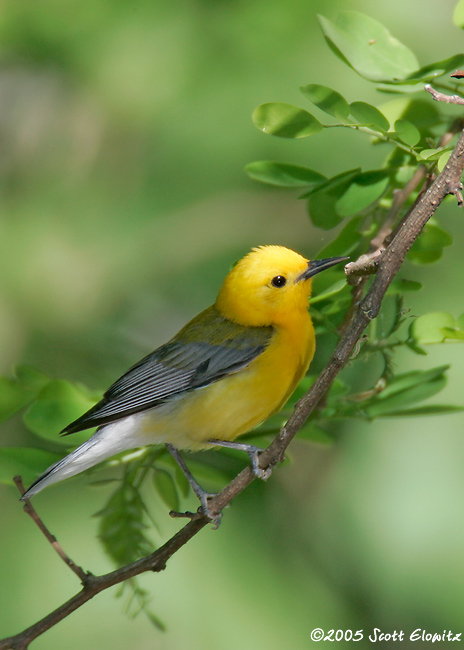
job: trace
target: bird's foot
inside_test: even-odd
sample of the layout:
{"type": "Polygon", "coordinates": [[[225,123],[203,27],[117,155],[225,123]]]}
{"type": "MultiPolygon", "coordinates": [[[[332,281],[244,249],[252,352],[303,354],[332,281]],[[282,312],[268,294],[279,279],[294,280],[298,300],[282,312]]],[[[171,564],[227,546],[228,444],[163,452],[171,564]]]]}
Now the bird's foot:
{"type": "Polygon", "coordinates": [[[214,445],[238,450],[246,452],[249,456],[254,474],[258,478],[262,480],[267,480],[270,476],[272,472],[272,467],[270,466],[264,468],[260,467],[259,460],[259,456],[264,450],[261,448],[256,446],[238,442],[224,441],[216,439],[213,439],[208,442],[214,445]]]}
{"type": "Polygon", "coordinates": [[[187,511],[183,513],[174,511],[169,512],[171,517],[185,517],[193,520],[205,515],[213,522],[213,530],[217,529],[221,523],[222,513],[213,511],[209,506],[208,501],[209,500],[216,496],[216,494],[205,491],[196,481],[188,469],[183,459],[176,448],[169,444],[165,444],[168,450],[176,461],[189,482],[194,492],[201,503],[201,507],[194,513],[187,511]]]}
{"type": "MultiPolygon", "coordinates": [[[[259,456],[264,450],[255,446],[254,448],[247,451],[248,455],[249,455],[253,471],[256,477],[262,480],[267,480],[271,476],[272,472],[272,468],[273,467],[269,466],[265,468],[261,468],[259,464],[259,456]]],[[[250,448],[254,446],[250,446],[250,448]]]]}
{"type": "Polygon", "coordinates": [[[200,510],[210,519],[213,524],[213,530],[217,530],[221,524],[222,516],[222,512],[216,512],[210,509],[208,501],[216,496],[216,494],[204,492],[200,495],[198,495],[200,500],[201,506],[200,510]]]}

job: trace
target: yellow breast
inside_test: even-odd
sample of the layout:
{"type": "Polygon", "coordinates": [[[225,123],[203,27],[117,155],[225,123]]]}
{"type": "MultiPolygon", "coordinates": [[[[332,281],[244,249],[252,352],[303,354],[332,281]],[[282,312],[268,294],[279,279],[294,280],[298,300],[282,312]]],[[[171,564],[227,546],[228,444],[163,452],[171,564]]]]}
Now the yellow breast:
{"type": "Polygon", "coordinates": [[[168,441],[180,448],[198,449],[207,447],[210,439],[232,440],[255,427],[284,405],[307,370],[314,353],[314,329],[308,313],[305,309],[283,327],[278,328],[266,350],[246,368],[205,387],[188,392],[147,414],[144,420],[143,428],[149,444],[168,441]]]}

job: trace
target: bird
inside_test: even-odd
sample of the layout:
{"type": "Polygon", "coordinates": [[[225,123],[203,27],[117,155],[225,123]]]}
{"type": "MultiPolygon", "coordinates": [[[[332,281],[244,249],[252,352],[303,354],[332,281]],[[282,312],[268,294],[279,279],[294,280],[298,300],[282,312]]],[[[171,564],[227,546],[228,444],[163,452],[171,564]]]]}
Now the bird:
{"type": "Polygon", "coordinates": [[[48,486],[84,471],[120,452],[149,445],[164,444],[184,470],[207,515],[209,493],[203,491],[188,470],[178,449],[193,451],[221,446],[236,448],[249,453],[255,475],[265,479],[268,473],[259,466],[259,448],[235,441],[237,437],[251,430],[281,409],[307,371],[315,351],[315,334],[308,308],[313,276],[349,258],[339,257],[310,261],[298,253],[283,246],[267,245],[254,248],[233,267],[227,275],[213,304],[191,320],[173,338],[137,363],[111,385],[98,403],[62,431],[66,435],[91,428],[98,427],[89,439],[39,476],[22,496],[24,501],[48,486]]]}

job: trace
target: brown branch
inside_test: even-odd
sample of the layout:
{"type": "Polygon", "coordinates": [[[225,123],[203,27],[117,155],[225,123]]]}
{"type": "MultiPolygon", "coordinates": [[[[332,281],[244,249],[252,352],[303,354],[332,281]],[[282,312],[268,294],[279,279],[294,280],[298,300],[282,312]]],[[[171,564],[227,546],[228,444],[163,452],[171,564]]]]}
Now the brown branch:
{"type": "MultiPolygon", "coordinates": [[[[50,532],[41,519],[28,499],[24,501],[23,511],[29,515],[50,543],[58,555],[65,563],[80,579],[83,584],[85,584],[91,574],[85,572],[81,567],[74,563],[72,559],[66,554],[54,535],[50,533],[50,532]]],[[[15,476],[14,481],[21,495],[24,495],[25,489],[22,480],[20,476],[15,476]]]]}
{"type": "Polygon", "coordinates": [[[449,103],[464,105],[464,99],[458,95],[447,95],[436,90],[429,85],[431,84],[426,84],[424,87],[427,92],[429,92],[434,100],[449,103]]]}
{"type": "Polygon", "coordinates": [[[299,400],[292,415],[277,437],[263,454],[262,463],[282,455],[288,445],[307,419],[336,376],[347,363],[356,344],[370,321],[378,315],[382,301],[387,289],[400,267],[408,251],[427,222],[447,195],[459,193],[461,188],[460,178],[464,168],[464,133],[463,131],[444,169],[420,200],[414,207],[380,258],[377,265],[377,273],[367,294],[358,305],[351,322],[346,328],[340,341],[330,360],[306,395],[299,400]]]}
{"type": "MultiPolygon", "coordinates": [[[[377,273],[367,294],[355,306],[352,319],[347,325],[337,347],[328,363],[305,396],[298,401],[289,420],[266,450],[260,455],[260,465],[263,469],[273,467],[283,460],[286,449],[328,390],[335,377],[348,362],[366,327],[378,314],[385,292],[399,269],[406,254],[425,225],[447,194],[455,194],[459,201],[461,190],[460,178],[464,168],[464,131],[460,137],[444,169],[409,212],[396,231],[389,244],[379,257],[377,263],[377,273]]],[[[0,650],[25,650],[32,641],[66,617],[100,592],[147,571],[157,572],[164,569],[167,561],[171,557],[195,535],[208,524],[209,520],[205,515],[199,513],[159,549],[152,554],[114,571],[100,576],[86,574],[82,590],[61,606],[40,621],[18,634],[0,641],[0,650]]],[[[249,485],[255,478],[252,468],[246,467],[217,495],[208,503],[212,512],[218,513],[249,485]]]]}
{"type": "Polygon", "coordinates": [[[204,527],[210,521],[204,515],[202,518],[188,523],[165,544],[152,554],[114,571],[100,576],[88,575],[82,590],[62,605],[33,625],[17,635],[0,640],[0,650],[26,650],[31,642],[83,605],[99,593],[113,586],[121,583],[142,573],[149,571],[158,572],[164,570],[167,560],[204,527]]]}
{"type": "MultiPolygon", "coordinates": [[[[370,243],[369,251],[345,266],[348,283],[354,286],[360,285],[359,276],[368,276],[377,272],[377,263],[378,259],[402,225],[403,221],[407,219],[411,211],[433,182],[434,176],[430,174],[426,166],[421,164],[404,187],[394,192],[392,204],[380,229],[372,239],[370,243]],[[425,181],[412,207],[394,229],[395,222],[403,206],[409,197],[425,178],[425,181]]],[[[463,118],[457,118],[446,133],[442,136],[438,144],[438,148],[445,148],[456,134],[461,132],[464,127],[464,122],[463,118]]],[[[458,205],[462,205],[462,196],[457,196],[458,205]]]]}
{"type": "Polygon", "coordinates": [[[398,215],[402,207],[412,193],[427,175],[427,169],[425,165],[420,165],[416,170],[411,178],[403,188],[395,191],[393,197],[392,205],[381,228],[371,242],[371,247],[375,250],[384,248],[388,241],[386,241],[389,236],[396,221],[398,215]]]}

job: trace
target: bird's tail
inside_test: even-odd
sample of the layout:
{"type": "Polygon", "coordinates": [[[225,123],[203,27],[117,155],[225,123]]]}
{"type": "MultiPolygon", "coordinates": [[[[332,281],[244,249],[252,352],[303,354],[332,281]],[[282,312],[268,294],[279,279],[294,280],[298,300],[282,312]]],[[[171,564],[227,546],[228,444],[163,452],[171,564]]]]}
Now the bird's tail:
{"type": "Polygon", "coordinates": [[[20,499],[27,499],[39,492],[47,486],[73,476],[88,469],[119,452],[142,445],[143,443],[135,441],[131,436],[120,435],[122,431],[121,422],[116,422],[102,427],[96,431],[92,437],[68,455],[48,468],[29,488],[20,499]]]}

